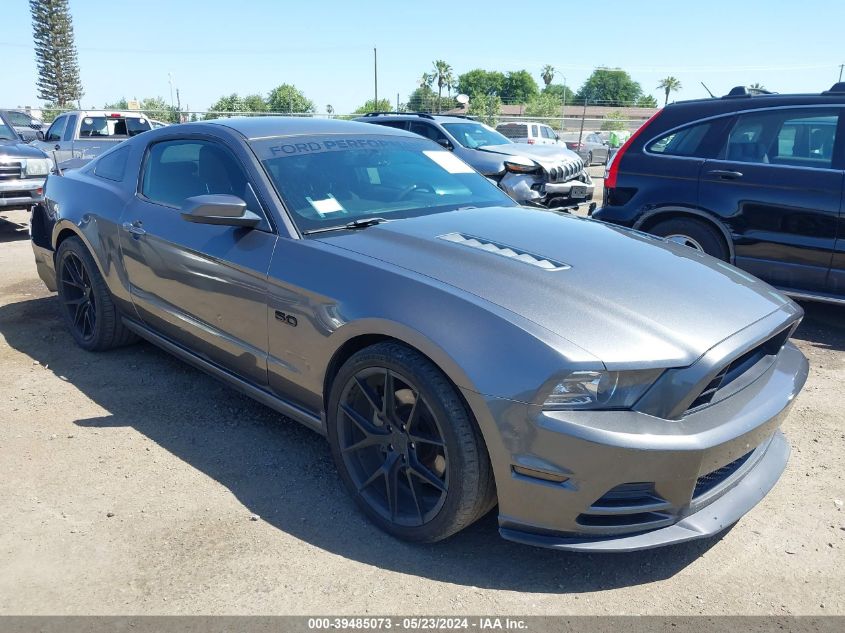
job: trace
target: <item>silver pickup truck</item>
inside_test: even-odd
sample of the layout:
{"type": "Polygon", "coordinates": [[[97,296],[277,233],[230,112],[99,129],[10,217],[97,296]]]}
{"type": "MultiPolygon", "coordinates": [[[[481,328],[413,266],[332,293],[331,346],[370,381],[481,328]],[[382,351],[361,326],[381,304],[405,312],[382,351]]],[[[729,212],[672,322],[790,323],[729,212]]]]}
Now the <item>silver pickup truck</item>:
{"type": "Polygon", "coordinates": [[[45,133],[38,133],[38,139],[31,144],[47,153],[58,164],[77,158],[92,159],[123,140],[152,129],[150,121],[142,112],[89,110],[87,111],[72,111],[63,113],[55,119],[45,133]]]}

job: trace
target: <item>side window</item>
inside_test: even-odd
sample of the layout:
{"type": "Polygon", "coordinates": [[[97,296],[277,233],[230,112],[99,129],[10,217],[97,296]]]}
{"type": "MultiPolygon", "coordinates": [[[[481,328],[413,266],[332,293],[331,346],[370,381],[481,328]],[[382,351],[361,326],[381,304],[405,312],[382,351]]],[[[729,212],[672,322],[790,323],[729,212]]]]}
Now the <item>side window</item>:
{"type": "Polygon", "coordinates": [[[811,109],[775,110],[740,115],[731,131],[722,155],[728,160],[733,161],[817,168],[831,168],[839,112],[835,109],[811,109]]]}
{"type": "Polygon", "coordinates": [[[237,160],[228,149],[216,143],[199,140],[178,140],[155,143],[148,150],[140,192],[150,201],[178,209],[188,197],[208,194],[227,194],[249,199],[246,175],[237,160]]]}
{"type": "Polygon", "coordinates": [[[554,140],[555,138],[554,134],[550,128],[546,126],[542,126],[541,130],[542,132],[543,137],[547,139],[554,140]]]}
{"type": "Polygon", "coordinates": [[[63,141],[72,141],[75,130],[76,125],[77,115],[70,115],[67,120],[67,124],[63,136],[63,141]]]}
{"type": "Polygon", "coordinates": [[[30,117],[23,113],[15,111],[6,111],[5,113],[7,118],[13,126],[20,127],[29,127],[33,124],[33,120],[30,117]]]}
{"type": "Polygon", "coordinates": [[[60,141],[64,132],[67,121],[67,116],[61,116],[53,122],[45,135],[45,141],[60,141]]]}
{"type": "Polygon", "coordinates": [[[711,128],[711,123],[704,123],[677,130],[652,142],[647,146],[647,151],[658,154],[676,156],[700,156],[700,150],[707,135],[711,128]]]}
{"type": "Polygon", "coordinates": [[[531,125],[531,138],[537,138],[539,135],[538,130],[538,126],[536,125],[531,125]]]}
{"type": "Polygon", "coordinates": [[[97,160],[94,170],[94,174],[99,177],[118,182],[122,181],[124,176],[126,164],[129,152],[128,148],[121,148],[107,154],[97,160]]]}
{"type": "Polygon", "coordinates": [[[410,131],[430,139],[436,142],[442,140],[446,140],[447,137],[437,128],[429,124],[420,122],[412,121],[410,125],[410,131]]]}
{"type": "Polygon", "coordinates": [[[389,121],[379,122],[376,124],[397,129],[406,130],[407,128],[407,122],[400,120],[398,121],[389,121]]]}

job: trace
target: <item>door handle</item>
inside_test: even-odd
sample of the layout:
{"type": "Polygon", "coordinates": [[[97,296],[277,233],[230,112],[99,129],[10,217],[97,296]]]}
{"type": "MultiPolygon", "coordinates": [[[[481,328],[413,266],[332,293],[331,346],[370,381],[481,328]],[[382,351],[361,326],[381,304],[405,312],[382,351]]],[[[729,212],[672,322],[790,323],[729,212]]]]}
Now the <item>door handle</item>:
{"type": "Polygon", "coordinates": [[[743,174],[741,172],[730,170],[711,170],[707,172],[707,175],[716,176],[722,179],[727,180],[732,180],[742,178],[743,174]]]}
{"type": "Polygon", "coordinates": [[[60,150],[61,148],[60,144],[56,144],[54,147],[55,150],[60,150]]]}
{"type": "Polygon", "coordinates": [[[132,223],[126,222],[122,224],[123,229],[136,236],[142,236],[146,234],[146,231],[142,227],[142,222],[139,220],[132,223]]]}

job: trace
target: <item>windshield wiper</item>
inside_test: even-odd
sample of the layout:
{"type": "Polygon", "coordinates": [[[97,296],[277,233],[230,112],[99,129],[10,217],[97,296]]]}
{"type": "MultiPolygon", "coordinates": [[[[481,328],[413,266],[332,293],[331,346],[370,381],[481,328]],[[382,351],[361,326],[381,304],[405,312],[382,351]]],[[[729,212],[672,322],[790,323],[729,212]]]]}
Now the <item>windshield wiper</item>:
{"type": "Polygon", "coordinates": [[[339,225],[328,227],[320,228],[304,231],[304,235],[341,230],[354,230],[366,228],[382,223],[391,221],[389,219],[378,217],[366,218],[353,220],[343,225],[339,225]]]}

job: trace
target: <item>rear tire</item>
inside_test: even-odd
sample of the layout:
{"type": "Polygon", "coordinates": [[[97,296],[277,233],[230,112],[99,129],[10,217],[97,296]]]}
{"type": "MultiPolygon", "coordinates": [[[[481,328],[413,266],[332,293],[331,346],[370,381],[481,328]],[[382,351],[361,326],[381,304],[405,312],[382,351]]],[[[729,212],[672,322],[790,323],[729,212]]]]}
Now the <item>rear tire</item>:
{"type": "Polygon", "coordinates": [[[415,350],[395,341],[386,341],[361,350],[343,364],[332,384],[327,413],[328,437],[335,463],[346,488],[364,514],[381,529],[398,538],[418,542],[432,542],[444,539],[463,529],[488,512],[496,503],[495,489],[490,461],[480,431],[454,386],[434,364],[415,350]],[[392,391],[392,397],[386,401],[384,394],[392,391]]]}
{"type": "Polygon", "coordinates": [[[593,162],[593,154],[591,150],[588,154],[586,162],[586,166],[592,166],[593,162]]]}
{"type": "Polygon", "coordinates": [[[683,244],[724,261],[728,261],[729,255],[728,248],[721,234],[716,228],[696,219],[683,217],[665,220],[653,226],[648,232],[658,236],[666,238],[674,242],[683,244]]]}
{"type": "Polygon", "coordinates": [[[77,237],[66,238],[60,245],[56,257],[57,288],[63,319],[77,344],[88,351],[103,351],[133,343],[138,339],[123,323],[106,284],[98,269],[94,260],[82,241],[77,237]]]}

